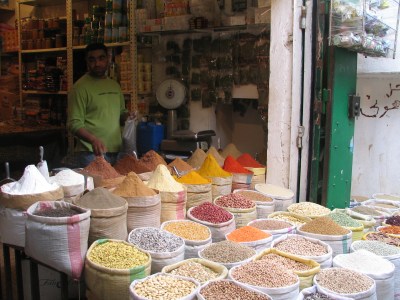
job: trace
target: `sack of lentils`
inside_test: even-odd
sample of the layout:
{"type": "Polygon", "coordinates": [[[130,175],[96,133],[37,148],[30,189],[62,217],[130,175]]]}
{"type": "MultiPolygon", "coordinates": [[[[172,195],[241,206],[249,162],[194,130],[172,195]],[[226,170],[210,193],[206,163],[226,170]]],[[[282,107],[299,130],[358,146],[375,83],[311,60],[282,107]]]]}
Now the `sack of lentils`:
{"type": "Polygon", "coordinates": [[[232,173],[232,191],[236,189],[249,189],[254,173],[245,168],[232,157],[233,156],[228,155],[225,160],[224,162],[223,169],[228,172],[232,173]]]}
{"type": "Polygon", "coordinates": [[[332,267],[332,248],[326,243],[319,240],[295,234],[287,234],[277,239],[272,242],[271,247],[285,253],[288,253],[296,256],[315,261],[319,264],[321,269],[328,268],[332,267]]]}
{"type": "Polygon", "coordinates": [[[238,228],[245,226],[251,221],[256,219],[257,217],[256,204],[251,200],[239,194],[235,193],[230,193],[230,194],[218,197],[214,200],[214,204],[221,207],[230,212],[234,215],[236,226],[238,228]]]}
{"type": "Polygon", "coordinates": [[[120,183],[112,193],[123,198],[128,202],[127,219],[127,227],[129,232],[136,228],[143,227],[160,227],[161,205],[161,200],[159,192],[146,186],[136,173],[130,172],[121,184],[120,183]]]}
{"type": "Polygon", "coordinates": [[[336,267],[351,269],[351,270],[359,272],[368,276],[375,280],[377,299],[394,299],[394,274],[395,268],[394,264],[379,256],[364,249],[360,249],[353,253],[337,255],[333,260],[333,266],[336,267]]]}
{"type": "Polygon", "coordinates": [[[296,232],[296,226],[288,222],[279,220],[265,218],[265,219],[260,218],[262,219],[257,219],[252,221],[248,223],[248,226],[254,227],[259,229],[272,235],[272,240],[274,240],[280,237],[280,236],[296,232]]]}
{"type": "Polygon", "coordinates": [[[140,280],[136,280],[131,283],[129,289],[132,300],[142,300],[163,299],[196,300],[196,294],[200,284],[199,282],[191,278],[163,273],[158,273],[140,280]]]}
{"type": "Polygon", "coordinates": [[[64,195],[62,187],[55,183],[50,184],[34,165],[29,165],[25,168],[23,176],[18,181],[7,183],[1,186],[0,199],[0,232],[1,242],[4,243],[21,247],[25,247],[25,225],[27,217],[26,210],[32,205],[38,201],[55,201],[62,200],[64,195]]]}
{"type": "Polygon", "coordinates": [[[50,266],[59,271],[65,273],[75,279],[79,279],[83,270],[85,255],[87,251],[91,211],[63,201],[39,201],[28,208],[27,213],[25,244],[25,253],[36,260],[50,266]]]}
{"type": "Polygon", "coordinates": [[[263,193],[263,194],[276,200],[275,205],[275,211],[286,211],[289,205],[290,206],[293,202],[294,197],[294,193],[292,190],[282,187],[275,185],[263,183],[260,183],[255,185],[254,189],[259,192],[263,193]]]}
{"type": "Polygon", "coordinates": [[[85,263],[85,279],[86,287],[97,300],[116,299],[120,299],[129,300],[129,287],[132,281],[144,278],[151,274],[151,257],[149,253],[139,249],[135,246],[124,241],[111,239],[103,239],[94,242],[87,251],[85,263]]]}
{"type": "Polygon", "coordinates": [[[286,269],[281,265],[279,265],[268,260],[252,260],[254,261],[247,262],[239,266],[235,266],[229,270],[229,278],[235,281],[256,289],[269,295],[275,300],[295,300],[299,293],[299,289],[300,281],[298,276],[291,271],[286,269]]]}
{"type": "Polygon", "coordinates": [[[251,190],[246,190],[238,189],[233,191],[233,193],[238,193],[243,196],[255,202],[256,204],[257,218],[259,219],[263,218],[267,218],[268,215],[274,212],[275,208],[275,203],[276,201],[270,197],[263,194],[259,192],[251,190]]]}
{"type": "Polygon", "coordinates": [[[288,212],[280,211],[278,211],[268,215],[268,218],[278,220],[285,221],[294,225],[298,228],[300,226],[312,220],[311,219],[311,218],[306,217],[296,214],[288,212]]]}
{"type": "Polygon", "coordinates": [[[384,233],[378,232],[368,232],[363,236],[362,240],[366,240],[379,241],[383,242],[389,245],[393,245],[397,247],[400,247],[400,238],[397,238],[384,233]]]}
{"type": "Polygon", "coordinates": [[[374,231],[374,227],[376,223],[375,219],[371,216],[359,214],[354,212],[352,212],[350,208],[340,209],[337,208],[332,210],[333,213],[340,212],[340,213],[344,213],[356,221],[363,225],[364,229],[363,230],[363,235],[367,232],[374,231]]]}
{"type": "Polygon", "coordinates": [[[232,187],[232,174],[222,169],[213,156],[209,153],[198,171],[201,176],[211,179],[212,183],[212,200],[219,196],[224,195],[231,193],[232,187]]]}
{"type": "Polygon", "coordinates": [[[260,300],[272,300],[272,298],[268,295],[238,282],[235,282],[231,280],[217,280],[208,282],[201,286],[198,292],[197,296],[199,300],[209,300],[232,299],[260,300]]]}
{"type": "Polygon", "coordinates": [[[270,247],[272,240],[272,235],[257,228],[249,226],[244,226],[233,231],[225,235],[227,240],[240,243],[254,249],[258,252],[262,251],[265,249],[270,247]]]}
{"type": "Polygon", "coordinates": [[[377,300],[375,281],[370,277],[359,272],[344,268],[338,268],[329,268],[321,270],[314,278],[314,283],[319,291],[335,299],[336,296],[344,296],[352,299],[365,300],[377,300]]]}
{"type": "Polygon", "coordinates": [[[183,239],[171,233],[158,228],[146,227],[138,228],[131,231],[128,238],[128,242],[133,244],[139,248],[145,250],[151,255],[152,259],[151,271],[154,273],[160,272],[165,266],[179,262],[184,259],[185,249],[185,244],[183,239]]]}
{"type": "Polygon", "coordinates": [[[334,258],[337,254],[350,253],[350,247],[352,240],[352,231],[341,226],[328,217],[320,217],[314,219],[298,228],[297,233],[301,235],[313,238],[318,239],[330,245],[332,249],[334,258]]]}
{"type": "Polygon", "coordinates": [[[339,225],[343,227],[352,231],[352,239],[353,241],[360,240],[364,234],[364,225],[358,221],[353,219],[349,216],[346,214],[339,212],[332,212],[327,216],[336,222],[339,225]]]}
{"type": "Polygon", "coordinates": [[[265,260],[273,264],[278,266],[282,266],[286,269],[291,271],[299,277],[300,283],[300,290],[309,287],[313,285],[313,280],[314,276],[318,273],[320,269],[320,265],[315,261],[280,251],[276,249],[266,249],[257,255],[253,260],[265,260]]]}
{"type": "Polygon", "coordinates": [[[225,240],[225,235],[230,232],[236,229],[236,226],[233,214],[223,208],[216,205],[208,202],[204,202],[198,206],[190,208],[187,213],[187,218],[203,225],[207,226],[210,230],[212,237],[212,242],[217,242],[225,240]]]}
{"type": "Polygon", "coordinates": [[[205,202],[212,202],[212,195],[211,186],[212,188],[211,180],[203,177],[194,171],[190,171],[190,172],[180,177],[174,176],[174,179],[185,186],[187,190],[187,201],[186,208],[187,210],[192,207],[197,206],[205,202]]]}
{"type": "Polygon", "coordinates": [[[377,241],[357,241],[352,243],[351,247],[351,251],[353,252],[358,250],[363,249],[367,250],[393,263],[395,266],[394,283],[395,281],[394,292],[394,299],[400,299],[400,284],[396,284],[400,282],[400,248],[395,246],[389,245],[383,242],[377,241]]]}
{"type": "Polygon", "coordinates": [[[161,199],[161,217],[160,219],[161,223],[171,220],[180,220],[185,218],[186,214],[187,191],[185,187],[174,179],[165,165],[161,164],[155,170],[147,184],[148,187],[159,191],[161,199]]]}
{"type": "Polygon", "coordinates": [[[316,287],[315,285],[308,288],[301,290],[301,291],[297,299],[298,300],[350,300],[353,299],[348,297],[335,295],[330,295],[319,290],[317,286],[316,287]]]}
{"type": "Polygon", "coordinates": [[[185,259],[198,257],[198,252],[203,249],[208,245],[212,243],[211,234],[210,229],[206,226],[195,222],[190,220],[177,220],[173,221],[168,221],[161,224],[161,229],[165,230],[182,238],[185,242],[185,259]]]}
{"type": "Polygon", "coordinates": [[[223,265],[228,269],[241,264],[249,261],[256,255],[256,251],[248,246],[242,245],[238,243],[230,241],[220,241],[222,242],[213,243],[209,245],[200,251],[199,250],[198,256],[203,259],[209,260],[223,265]]]}
{"type": "Polygon", "coordinates": [[[128,234],[127,229],[127,213],[128,205],[125,199],[113,194],[108,190],[106,188],[98,187],[87,193],[75,202],[77,206],[91,210],[89,241],[89,246],[98,239],[108,238],[125,240],[128,234]]]}
{"type": "Polygon", "coordinates": [[[302,216],[308,217],[312,219],[329,215],[332,211],[330,209],[318,204],[310,202],[302,202],[298,203],[295,203],[290,205],[287,209],[290,212],[295,213],[302,216]]]}
{"type": "Polygon", "coordinates": [[[213,262],[208,260],[197,258],[192,258],[163,267],[162,272],[164,273],[193,278],[202,284],[208,281],[212,280],[216,280],[225,279],[228,274],[228,270],[225,266],[213,262]]]}

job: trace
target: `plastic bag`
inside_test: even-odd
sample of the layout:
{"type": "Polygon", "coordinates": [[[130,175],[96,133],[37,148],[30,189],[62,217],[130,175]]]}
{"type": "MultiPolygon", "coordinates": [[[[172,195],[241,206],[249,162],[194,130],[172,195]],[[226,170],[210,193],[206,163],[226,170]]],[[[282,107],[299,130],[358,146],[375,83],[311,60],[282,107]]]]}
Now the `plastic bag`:
{"type": "Polygon", "coordinates": [[[125,125],[122,134],[122,142],[123,140],[122,152],[132,154],[134,150],[136,152],[137,152],[136,139],[136,124],[135,119],[128,118],[125,123],[125,125]]]}

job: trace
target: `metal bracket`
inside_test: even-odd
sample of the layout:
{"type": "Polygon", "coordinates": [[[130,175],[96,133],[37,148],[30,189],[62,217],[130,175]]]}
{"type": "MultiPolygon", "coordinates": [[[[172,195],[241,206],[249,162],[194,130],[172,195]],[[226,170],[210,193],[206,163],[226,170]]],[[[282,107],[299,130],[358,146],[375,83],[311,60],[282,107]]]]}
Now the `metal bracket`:
{"type": "Polygon", "coordinates": [[[349,99],[348,114],[349,118],[352,119],[356,117],[360,116],[360,97],[355,95],[349,95],[349,99]]]}
{"type": "Polygon", "coordinates": [[[298,126],[298,135],[296,140],[296,144],[299,149],[303,148],[302,147],[302,139],[304,135],[305,129],[305,127],[303,126],[298,126]]]}
{"type": "Polygon", "coordinates": [[[307,8],[306,6],[302,6],[301,8],[300,25],[300,29],[306,29],[306,20],[307,12],[307,8]]]}

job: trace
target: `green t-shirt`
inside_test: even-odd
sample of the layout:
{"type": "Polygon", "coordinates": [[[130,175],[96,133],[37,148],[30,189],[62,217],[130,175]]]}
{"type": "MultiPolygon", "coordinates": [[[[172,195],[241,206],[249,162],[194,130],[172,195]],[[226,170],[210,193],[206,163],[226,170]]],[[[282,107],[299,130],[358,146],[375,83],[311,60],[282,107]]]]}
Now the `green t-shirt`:
{"type": "MultiPolygon", "coordinates": [[[[72,90],[68,96],[68,120],[67,125],[69,130],[74,134],[79,128],[84,128],[101,140],[107,148],[107,152],[119,152],[122,144],[120,122],[120,117],[122,113],[127,111],[125,108],[124,98],[118,83],[110,78],[96,78],[85,73],[74,85],[72,90]]],[[[74,151],[93,151],[91,144],[80,139],[79,138],[74,151]]]]}

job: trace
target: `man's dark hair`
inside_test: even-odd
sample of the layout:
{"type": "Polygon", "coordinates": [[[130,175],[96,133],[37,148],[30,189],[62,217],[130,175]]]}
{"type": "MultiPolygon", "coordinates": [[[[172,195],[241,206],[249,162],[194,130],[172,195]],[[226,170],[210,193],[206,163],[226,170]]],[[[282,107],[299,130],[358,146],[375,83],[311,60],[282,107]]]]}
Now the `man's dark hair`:
{"type": "Polygon", "coordinates": [[[100,50],[104,50],[107,55],[107,47],[102,43],[93,43],[88,45],[87,45],[85,49],[85,57],[87,57],[89,52],[91,51],[100,50]]]}

